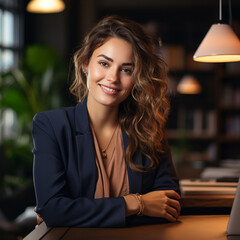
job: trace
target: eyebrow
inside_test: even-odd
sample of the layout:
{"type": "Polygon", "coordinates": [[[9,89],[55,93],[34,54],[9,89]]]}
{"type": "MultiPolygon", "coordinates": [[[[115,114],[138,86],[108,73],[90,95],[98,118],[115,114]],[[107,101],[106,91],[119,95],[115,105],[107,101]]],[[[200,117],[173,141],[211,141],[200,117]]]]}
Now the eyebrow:
{"type": "MultiPolygon", "coordinates": [[[[111,58],[103,54],[101,54],[96,57],[102,57],[111,62],[113,62],[115,61],[111,58]]],[[[125,62],[127,63],[123,63],[122,66],[134,66],[134,64],[130,62],[125,62]]]]}

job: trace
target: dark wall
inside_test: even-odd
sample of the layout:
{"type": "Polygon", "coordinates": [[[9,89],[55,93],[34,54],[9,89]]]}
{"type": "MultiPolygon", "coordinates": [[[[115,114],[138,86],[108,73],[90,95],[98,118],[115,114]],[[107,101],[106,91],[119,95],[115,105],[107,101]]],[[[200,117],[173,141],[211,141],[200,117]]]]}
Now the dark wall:
{"type": "MultiPolygon", "coordinates": [[[[145,4],[134,4],[134,1],[118,1],[114,0],[114,4],[105,0],[65,0],[66,8],[64,12],[52,14],[36,14],[25,12],[25,45],[37,43],[47,43],[57,48],[67,60],[71,57],[75,49],[80,44],[83,37],[99,19],[106,15],[117,14],[128,17],[139,22],[144,23],[155,21],[158,23],[158,33],[165,44],[181,44],[185,46],[187,50],[191,51],[195,50],[210,27],[214,23],[218,20],[219,16],[218,1],[202,1],[198,4],[194,1],[178,1],[174,5],[172,0],[158,2],[151,0],[149,5],[145,4]]],[[[239,20],[239,6],[236,1],[232,1],[232,9],[235,28],[239,37],[239,21],[236,25],[234,21],[239,20]]],[[[227,1],[223,1],[223,14],[224,20],[228,21],[228,10],[227,1]]],[[[25,0],[26,5],[30,0],[25,0]]]]}
{"type": "MultiPolygon", "coordinates": [[[[51,45],[58,49],[63,56],[67,58],[71,57],[74,51],[80,44],[83,37],[90,29],[95,23],[96,9],[95,1],[93,0],[83,1],[85,0],[65,0],[66,9],[62,13],[47,14],[42,14],[30,13],[25,10],[25,23],[24,38],[25,46],[32,44],[39,43],[46,43],[51,45]]],[[[30,0],[25,0],[25,7],[29,1],[30,0]]]]}

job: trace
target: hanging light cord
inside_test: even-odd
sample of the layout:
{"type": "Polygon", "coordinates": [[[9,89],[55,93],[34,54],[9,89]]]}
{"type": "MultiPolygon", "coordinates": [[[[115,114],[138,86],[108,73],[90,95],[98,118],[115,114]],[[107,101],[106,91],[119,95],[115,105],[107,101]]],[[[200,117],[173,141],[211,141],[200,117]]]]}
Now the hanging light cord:
{"type": "MultiPolygon", "coordinates": [[[[232,13],[231,4],[231,0],[228,0],[229,14],[229,25],[232,26],[232,13]]],[[[222,19],[222,0],[219,0],[219,20],[221,23],[222,19]]]]}
{"type": "Polygon", "coordinates": [[[229,6],[229,25],[232,26],[232,13],[231,4],[231,0],[228,0],[229,6]]]}
{"type": "Polygon", "coordinates": [[[222,0],[219,0],[219,19],[221,23],[222,20],[222,0]]]}

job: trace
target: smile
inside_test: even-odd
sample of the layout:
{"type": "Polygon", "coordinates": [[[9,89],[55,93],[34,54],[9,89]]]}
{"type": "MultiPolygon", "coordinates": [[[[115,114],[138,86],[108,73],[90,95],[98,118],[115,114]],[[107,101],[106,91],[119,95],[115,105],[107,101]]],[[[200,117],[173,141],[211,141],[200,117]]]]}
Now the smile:
{"type": "Polygon", "coordinates": [[[99,86],[101,87],[107,91],[114,93],[119,92],[119,90],[118,89],[114,89],[101,85],[99,86]]]}

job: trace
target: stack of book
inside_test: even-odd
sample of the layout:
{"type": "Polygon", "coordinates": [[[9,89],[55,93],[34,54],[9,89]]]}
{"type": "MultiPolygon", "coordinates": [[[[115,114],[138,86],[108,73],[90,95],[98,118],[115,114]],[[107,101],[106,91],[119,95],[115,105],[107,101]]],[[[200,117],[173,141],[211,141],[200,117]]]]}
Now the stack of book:
{"type": "Polygon", "coordinates": [[[186,179],[180,180],[180,184],[182,193],[184,195],[234,195],[236,191],[237,187],[237,177],[236,179],[232,179],[232,181],[230,182],[226,181],[223,179],[208,180],[200,179],[190,180],[192,179],[186,179]]]}

